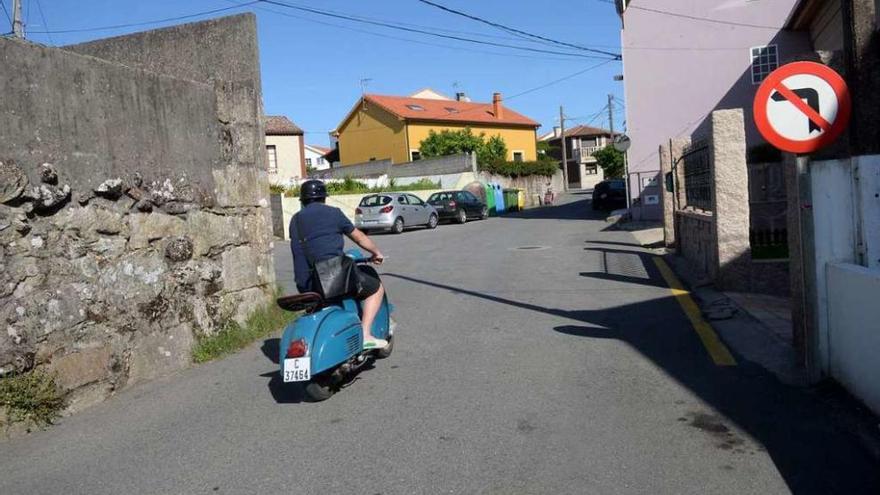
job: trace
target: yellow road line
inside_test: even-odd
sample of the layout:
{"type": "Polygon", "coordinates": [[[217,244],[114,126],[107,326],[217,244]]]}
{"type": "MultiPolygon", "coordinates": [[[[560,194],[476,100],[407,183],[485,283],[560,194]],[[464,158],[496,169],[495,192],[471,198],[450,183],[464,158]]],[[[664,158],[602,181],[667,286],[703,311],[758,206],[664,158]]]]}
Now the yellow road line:
{"type": "Polygon", "coordinates": [[[711,325],[702,318],[701,312],[689,292],[683,286],[671,269],[661,257],[653,257],[654,261],[674,296],[690,321],[703,344],[715,364],[719,366],[737,366],[736,361],[728,349],[715,332],[711,325]]]}

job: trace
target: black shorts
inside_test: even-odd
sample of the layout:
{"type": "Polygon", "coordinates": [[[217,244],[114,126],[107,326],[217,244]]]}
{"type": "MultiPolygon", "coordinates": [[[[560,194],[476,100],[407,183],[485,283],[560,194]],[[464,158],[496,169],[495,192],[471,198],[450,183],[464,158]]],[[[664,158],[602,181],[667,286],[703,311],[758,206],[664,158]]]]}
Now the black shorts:
{"type": "Polygon", "coordinates": [[[359,289],[354,297],[359,300],[363,300],[377,293],[380,288],[381,282],[378,274],[374,268],[369,266],[358,265],[359,289]]]}

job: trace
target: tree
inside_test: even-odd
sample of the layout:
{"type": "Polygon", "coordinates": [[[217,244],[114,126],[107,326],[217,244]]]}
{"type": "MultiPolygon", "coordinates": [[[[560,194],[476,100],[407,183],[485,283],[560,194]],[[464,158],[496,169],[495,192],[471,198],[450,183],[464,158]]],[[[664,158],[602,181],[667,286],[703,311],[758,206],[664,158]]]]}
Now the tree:
{"type": "Polygon", "coordinates": [[[482,164],[506,159],[507,149],[504,140],[499,136],[493,136],[486,141],[484,132],[476,136],[469,127],[458,131],[444,130],[438,133],[433,130],[429,131],[429,135],[420,144],[419,150],[422,157],[426,158],[451,155],[461,153],[476,153],[478,162],[482,164]]]}
{"type": "Polygon", "coordinates": [[[610,145],[594,152],[592,156],[596,158],[598,164],[603,170],[606,178],[623,178],[624,174],[624,156],[622,152],[618,151],[610,145]]]}

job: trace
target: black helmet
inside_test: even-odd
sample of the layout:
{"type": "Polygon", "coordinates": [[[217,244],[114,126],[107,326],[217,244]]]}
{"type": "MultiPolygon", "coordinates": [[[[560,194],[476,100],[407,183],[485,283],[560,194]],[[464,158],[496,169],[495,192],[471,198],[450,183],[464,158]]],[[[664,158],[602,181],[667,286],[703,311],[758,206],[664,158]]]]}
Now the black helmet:
{"type": "Polygon", "coordinates": [[[309,201],[323,199],[328,196],[325,184],[319,180],[308,180],[301,184],[300,189],[300,201],[309,201]]]}

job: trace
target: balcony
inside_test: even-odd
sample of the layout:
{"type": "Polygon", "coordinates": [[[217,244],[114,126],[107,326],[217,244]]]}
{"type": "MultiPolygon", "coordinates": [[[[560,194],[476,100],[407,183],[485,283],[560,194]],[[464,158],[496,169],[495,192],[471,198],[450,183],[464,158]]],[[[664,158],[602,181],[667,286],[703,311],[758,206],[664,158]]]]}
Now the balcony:
{"type": "Polygon", "coordinates": [[[572,159],[579,163],[593,163],[597,160],[591,155],[595,152],[603,148],[603,146],[586,146],[572,149],[572,159]]]}

